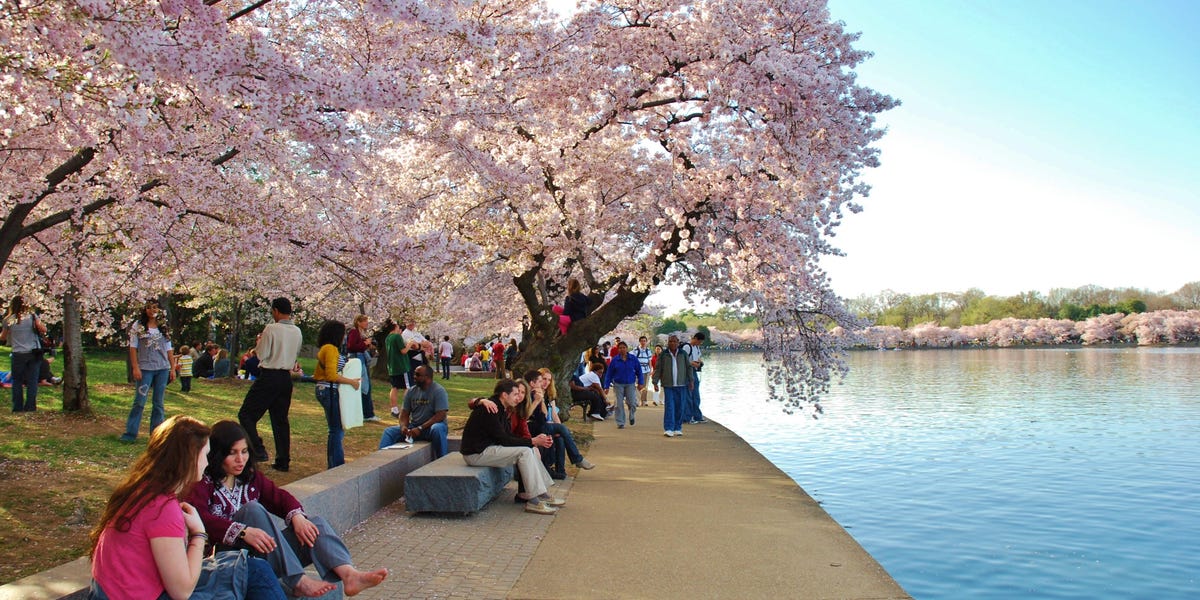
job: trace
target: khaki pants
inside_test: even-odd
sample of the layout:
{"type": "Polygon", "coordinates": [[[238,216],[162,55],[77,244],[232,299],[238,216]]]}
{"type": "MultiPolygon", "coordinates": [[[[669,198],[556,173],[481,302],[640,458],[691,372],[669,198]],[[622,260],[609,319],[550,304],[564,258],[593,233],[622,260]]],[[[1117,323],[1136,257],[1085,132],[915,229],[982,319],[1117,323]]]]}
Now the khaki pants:
{"type": "Polygon", "coordinates": [[[531,447],[517,446],[497,446],[488,446],[482,453],[463,456],[464,462],[472,466],[491,466],[502,467],[515,464],[522,481],[525,492],[531,498],[539,496],[547,492],[553,481],[549,473],[542,463],[537,450],[531,447]]]}

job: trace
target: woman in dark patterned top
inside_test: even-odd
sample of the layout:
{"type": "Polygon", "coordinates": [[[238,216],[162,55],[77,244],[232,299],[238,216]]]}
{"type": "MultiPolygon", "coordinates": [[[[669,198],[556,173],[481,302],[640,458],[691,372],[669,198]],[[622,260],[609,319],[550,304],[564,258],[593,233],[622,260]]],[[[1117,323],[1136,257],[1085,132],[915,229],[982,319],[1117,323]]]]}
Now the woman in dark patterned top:
{"type": "Polygon", "coordinates": [[[202,479],[192,487],[189,500],[196,508],[212,541],[219,549],[244,548],[267,559],[291,595],[308,597],[321,595],[336,588],[331,582],[342,581],[345,595],[352,596],[382,582],[388,575],[387,568],[363,573],[352,566],[348,548],[324,518],[307,515],[296,498],[264,476],[256,467],[248,446],[246,433],[237,422],[226,420],[214,424],[210,440],[209,464],[202,479]],[[323,582],[304,575],[304,565],[314,564],[323,582]],[[285,520],[286,529],[279,527],[270,514],[285,520]]]}

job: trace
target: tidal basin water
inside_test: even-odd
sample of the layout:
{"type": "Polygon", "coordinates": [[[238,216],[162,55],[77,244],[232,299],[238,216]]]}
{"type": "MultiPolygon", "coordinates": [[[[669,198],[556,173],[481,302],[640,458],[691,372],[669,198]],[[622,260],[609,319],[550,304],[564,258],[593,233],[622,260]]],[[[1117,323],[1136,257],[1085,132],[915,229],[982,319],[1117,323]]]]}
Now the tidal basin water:
{"type": "Polygon", "coordinates": [[[916,599],[1044,598],[1057,599],[1200,598],[1200,351],[1200,347],[953,350],[857,352],[850,356],[851,374],[822,404],[826,413],[814,421],[809,410],[791,416],[766,399],[765,372],[755,354],[709,354],[702,374],[702,410],[744,438],[812,495],[916,599]]]}

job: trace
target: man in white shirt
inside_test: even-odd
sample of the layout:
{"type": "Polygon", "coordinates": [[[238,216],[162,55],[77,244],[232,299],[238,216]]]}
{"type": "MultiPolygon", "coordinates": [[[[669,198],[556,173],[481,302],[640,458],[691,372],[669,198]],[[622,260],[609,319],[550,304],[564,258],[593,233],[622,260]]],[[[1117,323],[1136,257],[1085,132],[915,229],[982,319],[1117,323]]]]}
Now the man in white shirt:
{"type": "Polygon", "coordinates": [[[588,408],[587,412],[590,417],[596,420],[603,421],[607,413],[607,405],[601,379],[606,367],[602,360],[598,360],[591,363],[588,371],[578,377],[573,379],[571,383],[571,392],[573,401],[577,403],[586,402],[588,408]]]}
{"type": "Polygon", "coordinates": [[[410,318],[406,322],[405,330],[400,333],[410,351],[411,372],[415,373],[416,367],[426,364],[426,356],[420,349],[427,339],[415,329],[415,320],[410,318]]]}
{"type": "MultiPolygon", "coordinates": [[[[651,375],[651,359],[653,356],[653,351],[648,345],[648,338],[642,335],[639,339],[639,346],[629,353],[639,361],[643,377],[643,381],[647,382],[638,392],[640,406],[647,406],[647,398],[649,394],[651,375]]],[[[657,401],[654,401],[654,405],[657,406],[657,401]]]]}
{"type": "Polygon", "coordinates": [[[291,371],[296,364],[302,340],[302,333],[292,320],[292,306],[287,298],[279,297],[271,302],[271,313],[275,322],[266,326],[256,347],[256,352],[260,359],[260,374],[248,390],[238,414],[238,420],[247,433],[251,450],[259,462],[265,462],[268,458],[263,442],[257,431],[257,424],[264,414],[269,411],[276,451],[275,462],[271,465],[274,469],[285,472],[290,469],[290,429],[289,414],[292,391],[291,371]]]}

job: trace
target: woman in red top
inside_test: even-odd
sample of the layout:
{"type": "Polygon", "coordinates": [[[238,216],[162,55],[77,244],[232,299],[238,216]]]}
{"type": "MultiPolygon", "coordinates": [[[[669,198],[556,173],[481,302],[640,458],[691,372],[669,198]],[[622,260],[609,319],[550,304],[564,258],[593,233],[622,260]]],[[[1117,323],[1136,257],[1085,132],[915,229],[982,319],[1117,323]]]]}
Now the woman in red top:
{"type": "Polygon", "coordinates": [[[371,390],[369,372],[370,346],[374,343],[367,330],[368,322],[368,316],[360,314],[355,318],[352,329],[348,332],[346,340],[346,351],[349,358],[360,358],[363,375],[361,380],[360,389],[364,421],[381,421],[375,414],[373,402],[370,394],[371,390]]]}
{"type": "Polygon", "coordinates": [[[196,508],[212,541],[218,549],[245,548],[267,559],[275,573],[294,596],[319,596],[337,587],[329,582],[342,581],[345,595],[352,596],[382,582],[388,575],[387,568],[366,572],[357,570],[351,563],[348,548],[324,518],[307,515],[296,498],[267,478],[256,468],[247,444],[245,432],[237,422],[225,420],[214,424],[210,440],[209,463],[203,478],[193,487],[189,500],[196,508]],[[304,574],[304,566],[311,561],[323,580],[319,581],[304,574]],[[288,527],[284,529],[269,517],[271,513],[282,519],[288,527]]]}

